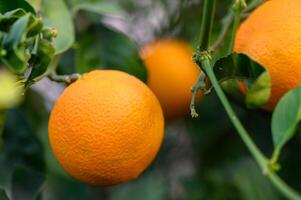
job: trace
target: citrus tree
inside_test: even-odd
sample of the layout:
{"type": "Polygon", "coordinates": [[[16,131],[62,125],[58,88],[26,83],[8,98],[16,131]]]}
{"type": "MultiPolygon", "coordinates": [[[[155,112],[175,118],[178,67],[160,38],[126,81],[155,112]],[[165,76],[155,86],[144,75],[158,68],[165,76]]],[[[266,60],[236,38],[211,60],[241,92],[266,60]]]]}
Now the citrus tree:
{"type": "Polygon", "coordinates": [[[222,1],[214,0],[192,1],[188,0],[171,2],[158,0],[143,3],[133,0],[120,1],[92,0],[0,0],[0,199],[226,199],[301,199],[300,170],[298,127],[300,119],[301,91],[300,87],[301,13],[301,2],[297,0],[246,0],[222,1]],[[161,24],[156,28],[155,18],[161,24]]]}

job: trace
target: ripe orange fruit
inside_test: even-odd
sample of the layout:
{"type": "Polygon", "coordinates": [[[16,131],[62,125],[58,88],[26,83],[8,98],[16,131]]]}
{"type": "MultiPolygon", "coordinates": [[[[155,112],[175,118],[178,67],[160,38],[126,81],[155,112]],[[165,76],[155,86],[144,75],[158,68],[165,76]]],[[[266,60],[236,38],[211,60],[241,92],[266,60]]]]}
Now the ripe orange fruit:
{"type": "Polygon", "coordinates": [[[148,85],[158,98],[162,106],[165,118],[170,120],[183,116],[189,112],[189,106],[192,94],[191,93],[191,89],[198,78],[200,70],[196,64],[192,60],[192,56],[193,52],[191,47],[184,42],[176,39],[163,39],[147,44],[141,51],[141,56],[147,69],[148,75],[147,85],[148,85]]]}
{"type": "Polygon", "coordinates": [[[61,96],[57,101],[51,113],[49,124],[49,137],[51,146],[55,156],[66,171],[75,178],[88,184],[95,185],[111,185],[131,180],[137,177],[150,163],[154,158],[157,153],[162,141],[164,128],[164,122],[162,110],[158,101],[155,96],[145,84],[133,76],[120,71],[108,70],[96,70],[85,75],[74,83],[67,87],[61,96]]]}
{"type": "Polygon", "coordinates": [[[288,91],[300,85],[301,81],[301,28],[300,24],[301,16],[301,0],[274,0],[272,1],[267,1],[253,12],[240,27],[237,33],[235,43],[235,51],[241,53],[245,53],[255,60],[267,69],[270,74],[272,87],[271,90],[271,96],[265,107],[268,110],[272,111],[280,98],[288,91]]]}

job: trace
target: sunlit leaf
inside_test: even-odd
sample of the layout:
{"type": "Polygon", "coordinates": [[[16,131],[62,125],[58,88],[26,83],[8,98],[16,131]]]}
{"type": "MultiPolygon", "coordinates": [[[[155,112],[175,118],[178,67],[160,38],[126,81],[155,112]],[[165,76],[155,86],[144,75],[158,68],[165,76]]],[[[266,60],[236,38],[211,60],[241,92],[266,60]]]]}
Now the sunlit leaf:
{"type": "Polygon", "coordinates": [[[53,27],[57,29],[58,35],[54,40],[54,44],[56,48],[56,54],[59,54],[67,50],[73,45],[75,36],[73,23],[71,14],[70,13],[68,9],[63,0],[42,0],[42,14],[44,18],[46,25],[53,27]]]}
{"type": "Polygon", "coordinates": [[[17,105],[22,100],[23,96],[23,87],[22,87],[21,83],[17,83],[17,78],[11,74],[6,72],[0,71],[0,111],[9,108],[11,108],[17,105]]]}
{"type": "Polygon", "coordinates": [[[247,104],[249,108],[255,108],[264,105],[267,101],[267,99],[269,99],[271,92],[270,87],[271,89],[271,84],[270,77],[268,72],[265,72],[261,74],[255,82],[256,83],[252,84],[248,91],[246,95],[246,104],[247,104]]]}
{"type": "Polygon", "coordinates": [[[234,79],[228,79],[230,80],[223,81],[220,83],[222,88],[226,93],[231,95],[232,98],[238,102],[244,102],[245,100],[245,95],[241,89],[241,87],[242,86],[238,85],[242,83],[234,79]]]}
{"type": "Polygon", "coordinates": [[[301,87],[292,90],[286,94],[281,98],[274,111],[272,119],[272,132],[273,140],[275,148],[276,149],[280,150],[296,133],[297,128],[299,123],[301,119],[301,87]]]}

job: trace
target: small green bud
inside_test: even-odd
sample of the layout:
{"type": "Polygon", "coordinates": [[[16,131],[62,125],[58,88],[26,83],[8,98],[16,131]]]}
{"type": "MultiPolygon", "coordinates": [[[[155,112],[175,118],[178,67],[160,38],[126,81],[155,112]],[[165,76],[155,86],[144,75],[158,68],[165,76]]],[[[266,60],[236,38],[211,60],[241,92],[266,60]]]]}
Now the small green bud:
{"type": "Polygon", "coordinates": [[[7,55],[7,51],[5,49],[1,49],[0,52],[0,57],[5,57],[7,55]]]}
{"type": "Polygon", "coordinates": [[[57,29],[53,28],[44,28],[42,32],[43,38],[47,40],[52,41],[53,39],[53,38],[57,37],[58,33],[57,34],[57,29]]]}

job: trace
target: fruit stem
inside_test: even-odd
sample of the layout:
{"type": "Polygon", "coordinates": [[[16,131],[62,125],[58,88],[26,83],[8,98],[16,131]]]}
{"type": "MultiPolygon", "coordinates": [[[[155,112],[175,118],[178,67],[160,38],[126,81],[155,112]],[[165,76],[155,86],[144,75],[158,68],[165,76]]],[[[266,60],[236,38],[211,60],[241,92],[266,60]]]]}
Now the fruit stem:
{"type": "Polygon", "coordinates": [[[52,74],[48,75],[49,79],[56,82],[63,82],[67,84],[70,84],[74,82],[80,78],[81,76],[80,74],[74,73],[76,74],[64,75],[58,75],[55,73],[50,73],[52,74]]]}
{"type": "Polygon", "coordinates": [[[216,4],[216,0],[204,0],[203,11],[202,17],[201,28],[199,39],[199,43],[198,50],[201,51],[206,50],[209,48],[210,40],[211,33],[213,25],[215,13],[216,4]]]}
{"type": "Polygon", "coordinates": [[[216,92],[216,93],[224,107],[230,119],[237,131],[239,135],[253,156],[265,175],[269,178],[274,185],[283,195],[289,199],[296,200],[301,200],[301,196],[289,186],[275,173],[273,169],[271,169],[270,164],[268,160],[259,149],[249,135],[241,123],[239,119],[233,110],[229,102],[220,86],[218,81],[213,71],[212,66],[210,62],[210,55],[206,56],[201,56],[197,56],[201,59],[197,62],[202,69],[207,75],[212,85],[216,92]]]}
{"type": "Polygon", "coordinates": [[[77,73],[66,75],[58,75],[56,71],[57,71],[57,69],[59,62],[61,58],[61,56],[56,56],[53,60],[49,67],[48,68],[47,72],[45,73],[48,78],[53,81],[58,82],[67,83],[65,84],[70,84],[74,82],[80,78],[81,76],[81,75],[77,73]]]}
{"type": "Polygon", "coordinates": [[[234,20],[233,25],[231,31],[229,43],[227,53],[227,55],[231,54],[233,50],[234,44],[236,33],[240,23],[241,15],[242,11],[247,7],[245,0],[235,0],[235,2],[232,7],[232,11],[234,12],[234,20]]]}

